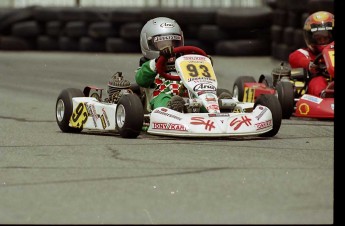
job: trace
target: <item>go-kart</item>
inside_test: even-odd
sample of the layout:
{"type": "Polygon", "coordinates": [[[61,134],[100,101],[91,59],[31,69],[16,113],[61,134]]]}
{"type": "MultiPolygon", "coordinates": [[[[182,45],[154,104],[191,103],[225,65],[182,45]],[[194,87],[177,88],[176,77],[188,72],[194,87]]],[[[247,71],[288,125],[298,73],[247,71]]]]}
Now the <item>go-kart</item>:
{"type": "Polygon", "coordinates": [[[203,50],[193,46],[183,46],[173,49],[176,55],[175,66],[176,72],[166,73],[167,60],[164,56],[159,57],[156,63],[157,72],[167,79],[178,81],[182,80],[184,92],[183,98],[185,101],[184,110],[180,112],[166,107],[151,109],[150,102],[153,92],[153,88],[138,88],[137,84],[131,84],[118,74],[116,88],[107,98],[102,99],[102,89],[90,86],[85,87],[83,92],[77,89],[64,89],[57,98],[56,107],[56,117],[57,123],[63,132],[79,132],[84,129],[99,130],[108,130],[118,133],[125,138],[136,138],[142,130],[150,134],[177,137],[216,137],[249,136],[273,137],[277,134],[281,126],[282,114],[279,101],[274,95],[266,94],[261,96],[253,103],[244,103],[228,96],[224,98],[218,98],[217,79],[211,61],[203,50]]]}
{"type": "Polygon", "coordinates": [[[334,119],[334,42],[332,42],[315,58],[314,63],[319,66],[321,75],[326,77],[329,83],[326,89],[322,92],[320,96],[315,96],[307,94],[308,84],[312,76],[308,71],[302,68],[289,68],[283,61],[278,68],[273,69],[271,75],[260,75],[257,83],[253,76],[239,76],[235,81],[233,87],[233,96],[244,102],[254,102],[261,94],[266,93],[272,94],[277,96],[282,108],[283,119],[289,119],[291,116],[320,119],[334,119]]]}

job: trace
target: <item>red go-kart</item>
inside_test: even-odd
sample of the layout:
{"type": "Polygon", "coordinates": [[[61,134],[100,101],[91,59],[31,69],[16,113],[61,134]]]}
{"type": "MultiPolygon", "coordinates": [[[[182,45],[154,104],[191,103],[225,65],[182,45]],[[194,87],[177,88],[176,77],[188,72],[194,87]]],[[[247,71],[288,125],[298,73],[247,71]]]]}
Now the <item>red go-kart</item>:
{"type": "Polygon", "coordinates": [[[332,42],[315,58],[314,63],[318,64],[322,75],[326,77],[328,81],[328,87],[322,92],[320,96],[315,96],[307,94],[308,84],[312,75],[306,70],[302,68],[295,68],[291,69],[282,62],[280,67],[273,69],[271,75],[261,75],[257,83],[253,76],[241,76],[236,79],[233,86],[233,97],[238,98],[239,101],[248,102],[253,102],[262,94],[273,94],[277,96],[282,107],[283,119],[288,119],[292,116],[321,119],[334,119],[334,42],[332,42]]]}

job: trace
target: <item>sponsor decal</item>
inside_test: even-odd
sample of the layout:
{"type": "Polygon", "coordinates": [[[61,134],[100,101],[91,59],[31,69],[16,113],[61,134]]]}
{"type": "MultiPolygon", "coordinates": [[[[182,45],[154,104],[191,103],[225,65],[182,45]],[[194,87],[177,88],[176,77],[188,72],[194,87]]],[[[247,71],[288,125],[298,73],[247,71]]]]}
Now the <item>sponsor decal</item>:
{"type": "Polygon", "coordinates": [[[189,61],[195,61],[193,60],[201,61],[205,61],[206,58],[202,56],[184,56],[183,59],[189,61]]]}
{"type": "Polygon", "coordinates": [[[200,77],[192,78],[190,77],[186,80],[189,82],[193,81],[198,82],[210,82],[210,83],[216,80],[208,77],[200,77]]]}
{"type": "Polygon", "coordinates": [[[305,103],[303,103],[299,105],[298,110],[299,111],[301,115],[307,115],[309,113],[310,109],[309,105],[305,103]]]}
{"type": "Polygon", "coordinates": [[[206,107],[208,108],[205,108],[209,111],[210,110],[219,110],[219,106],[217,104],[213,104],[206,107]]]}
{"type": "Polygon", "coordinates": [[[186,131],[187,130],[185,126],[181,124],[169,123],[159,123],[153,122],[153,129],[170,130],[182,131],[186,131]]]}
{"type": "Polygon", "coordinates": [[[161,22],[160,27],[165,28],[174,28],[174,24],[173,23],[165,22],[163,23],[162,24],[161,22]]]}
{"type": "Polygon", "coordinates": [[[216,87],[214,85],[206,83],[201,83],[197,84],[196,86],[194,86],[193,90],[196,91],[216,91],[216,87]]]}
{"type": "Polygon", "coordinates": [[[301,99],[307,100],[315,103],[320,104],[323,99],[322,99],[318,97],[306,94],[302,96],[301,99]]]}
{"type": "Polygon", "coordinates": [[[72,127],[79,128],[83,128],[83,126],[86,122],[88,118],[88,113],[87,109],[85,105],[82,101],[81,103],[78,104],[76,108],[73,112],[69,121],[72,127]]]}
{"type": "Polygon", "coordinates": [[[272,120],[266,120],[268,121],[260,122],[255,124],[256,128],[256,130],[259,130],[264,129],[271,126],[272,124],[272,120]]]}
{"type": "Polygon", "coordinates": [[[108,126],[106,124],[104,115],[101,115],[100,118],[102,125],[103,129],[104,129],[108,126]]]}
{"type": "Polygon", "coordinates": [[[208,120],[205,122],[203,117],[192,117],[191,120],[192,120],[190,124],[195,125],[203,125],[205,126],[204,129],[210,131],[214,128],[215,128],[214,123],[212,120],[208,120]]]}
{"type": "Polygon", "coordinates": [[[110,126],[110,122],[107,116],[107,114],[104,108],[102,108],[103,115],[106,121],[108,126],[110,126]]]}
{"type": "Polygon", "coordinates": [[[91,116],[92,116],[93,122],[95,127],[97,127],[96,119],[97,120],[99,118],[96,112],[96,110],[93,104],[87,104],[86,102],[88,114],[91,116]]]}
{"type": "Polygon", "coordinates": [[[246,116],[241,116],[240,118],[236,118],[230,122],[230,127],[235,127],[232,129],[236,130],[240,128],[243,124],[247,126],[250,126],[251,124],[251,120],[253,119],[251,119],[246,116]]]}
{"type": "Polygon", "coordinates": [[[182,118],[172,114],[168,113],[167,112],[166,114],[167,110],[168,109],[162,108],[162,110],[156,110],[153,112],[160,114],[161,114],[168,117],[176,119],[180,121],[182,120],[182,118]]]}
{"type": "Polygon", "coordinates": [[[258,120],[264,115],[267,110],[267,108],[263,108],[262,106],[259,106],[259,109],[262,110],[257,116],[254,117],[258,120]]]}
{"type": "Polygon", "coordinates": [[[154,37],[154,40],[152,41],[157,42],[169,40],[181,40],[181,36],[177,35],[167,35],[165,36],[158,36],[154,37]]]}
{"type": "Polygon", "coordinates": [[[231,115],[228,113],[209,113],[208,116],[211,117],[228,117],[231,115]]]}
{"type": "Polygon", "coordinates": [[[104,108],[102,108],[102,110],[103,114],[100,116],[99,117],[101,121],[103,129],[104,129],[108,126],[110,126],[110,124],[109,120],[107,116],[107,114],[104,108]]]}

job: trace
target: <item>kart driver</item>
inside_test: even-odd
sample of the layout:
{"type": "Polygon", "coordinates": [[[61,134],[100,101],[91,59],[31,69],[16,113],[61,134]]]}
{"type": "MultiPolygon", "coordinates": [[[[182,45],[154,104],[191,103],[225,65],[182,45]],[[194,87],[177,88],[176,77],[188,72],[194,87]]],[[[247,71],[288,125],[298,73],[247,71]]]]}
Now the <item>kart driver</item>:
{"type": "Polygon", "coordinates": [[[289,55],[289,62],[292,68],[304,68],[309,71],[311,75],[311,80],[309,81],[307,93],[313,95],[320,97],[322,91],[327,87],[328,83],[325,77],[321,73],[319,66],[313,62],[317,55],[321,53],[324,48],[330,43],[334,41],[334,14],[324,11],[320,11],[312,14],[306,19],[303,30],[304,34],[304,38],[307,48],[301,48],[296,50],[289,55]]]}
{"type": "Polygon", "coordinates": [[[180,86],[180,81],[175,81],[167,80],[156,73],[156,61],[159,56],[163,56],[167,59],[167,71],[175,70],[173,67],[175,59],[173,48],[185,45],[184,44],[184,38],[183,33],[180,27],[176,22],[177,21],[164,17],[158,17],[148,21],[142,28],[140,36],[140,44],[143,55],[141,59],[141,65],[136,72],[135,79],[137,84],[142,87],[148,88],[150,87],[155,89],[153,93],[153,98],[150,103],[152,109],[159,107],[167,107],[182,112],[185,103],[182,97],[174,94],[178,93],[180,86]]]}
{"type": "MultiPolygon", "coordinates": [[[[183,33],[180,27],[176,22],[177,21],[164,17],[158,17],[148,21],[143,27],[140,36],[140,45],[143,56],[140,60],[140,66],[136,72],[135,79],[137,84],[142,87],[149,88],[155,88],[152,99],[150,103],[152,110],[158,107],[167,107],[176,111],[185,112],[185,100],[180,96],[185,96],[187,93],[180,81],[168,80],[159,75],[156,70],[156,61],[159,56],[163,56],[167,59],[166,72],[176,73],[174,65],[176,57],[173,51],[174,47],[184,46],[184,38],[183,33]]],[[[219,96],[219,98],[229,99],[232,98],[231,94],[223,91],[219,96]]],[[[206,108],[201,107],[201,112],[207,112],[206,108]]],[[[212,58],[208,55],[210,59],[212,64],[212,58]]]]}

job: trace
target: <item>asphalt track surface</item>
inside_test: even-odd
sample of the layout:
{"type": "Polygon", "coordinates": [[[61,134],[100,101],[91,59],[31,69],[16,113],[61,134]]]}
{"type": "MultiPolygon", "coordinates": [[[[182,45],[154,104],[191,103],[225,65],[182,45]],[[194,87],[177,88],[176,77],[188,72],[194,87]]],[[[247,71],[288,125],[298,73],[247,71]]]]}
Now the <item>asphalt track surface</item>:
{"type": "MultiPolygon", "coordinates": [[[[272,138],[265,138],[179,139],[142,134],[136,139],[124,139],[115,134],[103,134],[96,132],[84,132],[80,134],[67,134],[60,131],[55,120],[55,105],[57,96],[62,89],[70,87],[83,89],[87,84],[104,88],[112,74],[120,70],[129,81],[134,81],[134,72],[138,65],[140,54],[51,53],[43,52],[0,52],[0,224],[332,224],[334,219],[334,122],[293,118],[283,121],[278,134],[272,138]]],[[[238,75],[251,75],[257,79],[261,73],[269,74],[273,68],[278,66],[279,62],[268,57],[220,57],[214,56],[214,66],[221,88],[230,88],[238,75]]]]}

